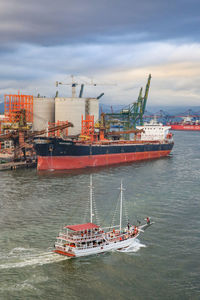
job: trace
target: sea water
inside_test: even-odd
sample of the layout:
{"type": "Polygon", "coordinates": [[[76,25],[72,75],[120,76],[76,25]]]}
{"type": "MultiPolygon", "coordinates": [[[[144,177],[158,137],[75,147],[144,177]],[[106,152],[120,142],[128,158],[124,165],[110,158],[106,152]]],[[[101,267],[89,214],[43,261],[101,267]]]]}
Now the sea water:
{"type": "MultiPolygon", "coordinates": [[[[169,157],[147,161],[109,167],[72,172],[47,172],[39,173],[35,170],[21,170],[0,172],[1,195],[0,200],[0,299],[123,299],[200,299],[200,269],[199,265],[200,251],[200,132],[174,132],[175,145],[169,157]],[[99,222],[105,226],[111,225],[118,199],[121,179],[123,180],[126,209],[130,224],[135,224],[138,220],[142,222],[149,215],[155,223],[137,238],[129,248],[104,254],[81,258],[73,259],[58,255],[52,252],[56,236],[64,224],[75,224],[89,221],[89,174],[93,175],[95,210],[98,214],[99,222]]],[[[114,221],[119,224],[119,215],[116,211],[114,221]]],[[[124,225],[128,222],[124,215],[124,225]]]]}

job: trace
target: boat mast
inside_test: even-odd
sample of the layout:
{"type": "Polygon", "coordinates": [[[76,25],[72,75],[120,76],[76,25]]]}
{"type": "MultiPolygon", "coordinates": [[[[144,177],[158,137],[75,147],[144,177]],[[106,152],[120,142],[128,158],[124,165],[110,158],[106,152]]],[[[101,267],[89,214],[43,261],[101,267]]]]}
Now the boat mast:
{"type": "Polygon", "coordinates": [[[92,175],[90,175],[90,222],[92,223],[93,212],[92,211],[92,175]]]}
{"type": "Polygon", "coordinates": [[[122,224],[122,208],[123,194],[122,180],[121,179],[120,193],[120,230],[121,232],[122,224]]]}

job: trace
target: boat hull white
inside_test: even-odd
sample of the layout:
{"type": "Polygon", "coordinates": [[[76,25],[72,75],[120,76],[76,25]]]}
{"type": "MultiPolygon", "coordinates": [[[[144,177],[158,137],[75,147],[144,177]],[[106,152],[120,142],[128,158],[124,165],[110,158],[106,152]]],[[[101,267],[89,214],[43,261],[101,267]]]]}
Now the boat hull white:
{"type": "Polygon", "coordinates": [[[106,243],[99,246],[89,248],[81,249],[76,249],[76,248],[71,251],[66,250],[65,251],[63,247],[56,247],[56,250],[55,248],[54,252],[71,257],[79,257],[93,255],[120,249],[128,247],[132,244],[134,240],[138,237],[139,233],[133,237],[131,237],[126,240],[119,241],[106,243]]]}

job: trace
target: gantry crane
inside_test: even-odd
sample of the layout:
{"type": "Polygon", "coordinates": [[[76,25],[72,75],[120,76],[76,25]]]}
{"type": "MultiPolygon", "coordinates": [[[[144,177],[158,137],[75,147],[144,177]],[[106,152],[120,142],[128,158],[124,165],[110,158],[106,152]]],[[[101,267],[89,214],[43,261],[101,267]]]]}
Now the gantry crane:
{"type": "Polygon", "coordinates": [[[107,122],[112,124],[113,123],[117,122],[122,124],[124,129],[127,130],[132,128],[136,128],[136,124],[139,120],[139,125],[143,125],[143,117],[146,107],[147,100],[149,92],[151,78],[151,74],[149,74],[148,80],[147,82],[145,92],[143,97],[142,94],[142,87],[140,90],[137,101],[129,105],[127,109],[123,109],[118,113],[106,113],[106,118],[107,122]]]}

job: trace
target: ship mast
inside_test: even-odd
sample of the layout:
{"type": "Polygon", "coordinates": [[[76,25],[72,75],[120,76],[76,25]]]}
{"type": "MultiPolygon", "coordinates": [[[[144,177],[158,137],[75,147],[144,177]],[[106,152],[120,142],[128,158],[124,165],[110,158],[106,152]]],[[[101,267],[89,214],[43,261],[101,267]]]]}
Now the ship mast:
{"type": "Polygon", "coordinates": [[[93,211],[92,204],[92,195],[93,197],[92,192],[92,187],[93,189],[92,182],[92,175],[90,175],[90,222],[92,223],[93,212],[92,209],[93,211]]]}
{"type": "Polygon", "coordinates": [[[123,190],[122,181],[121,179],[120,193],[120,231],[121,233],[122,223],[122,209],[123,195],[123,190]]]}

